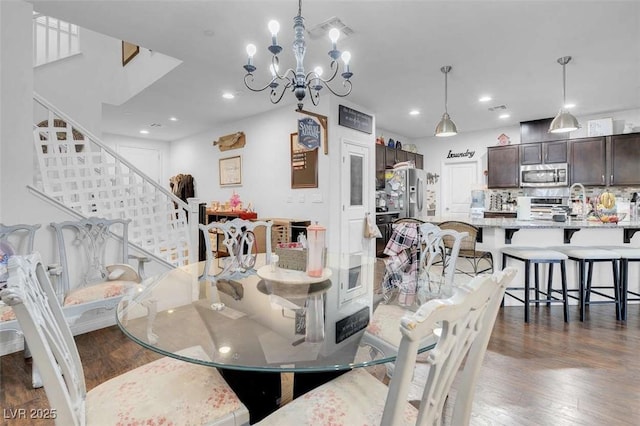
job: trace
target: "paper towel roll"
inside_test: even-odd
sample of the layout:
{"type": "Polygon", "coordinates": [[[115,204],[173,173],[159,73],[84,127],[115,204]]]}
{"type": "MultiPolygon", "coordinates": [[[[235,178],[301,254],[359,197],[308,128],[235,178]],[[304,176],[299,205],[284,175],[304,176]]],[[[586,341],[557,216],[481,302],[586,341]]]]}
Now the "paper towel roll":
{"type": "Polygon", "coordinates": [[[531,211],[531,197],[526,197],[517,197],[517,220],[532,220],[531,211]]]}

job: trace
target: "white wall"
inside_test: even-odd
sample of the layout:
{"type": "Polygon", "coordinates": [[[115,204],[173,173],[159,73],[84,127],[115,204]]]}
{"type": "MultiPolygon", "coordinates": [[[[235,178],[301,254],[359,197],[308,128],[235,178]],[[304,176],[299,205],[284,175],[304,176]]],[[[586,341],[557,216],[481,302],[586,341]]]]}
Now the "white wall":
{"type": "MultiPolygon", "coordinates": [[[[415,140],[419,153],[424,155],[424,169],[428,172],[434,172],[440,175],[442,162],[446,160],[450,150],[454,153],[469,151],[475,151],[474,158],[480,158],[482,171],[487,171],[487,147],[499,144],[497,138],[503,133],[510,137],[511,144],[520,144],[520,126],[510,126],[472,132],[462,132],[455,136],[444,138],[432,137],[415,140]]],[[[614,133],[622,133],[625,122],[630,122],[640,127],[640,109],[634,109],[595,115],[577,117],[582,127],[570,135],[570,138],[587,137],[587,121],[589,120],[612,117],[614,121],[614,133]]],[[[428,185],[426,189],[435,191],[437,208],[436,215],[441,215],[440,208],[440,198],[441,190],[439,183],[433,185],[428,185]]],[[[483,175],[482,185],[487,186],[487,177],[483,175]]],[[[459,161],[467,160],[464,158],[459,161]]]]}
{"type": "Polygon", "coordinates": [[[80,54],[34,68],[34,83],[35,91],[96,136],[101,138],[102,130],[102,103],[121,104],[139,92],[178,65],[182,61],[144,49],[123,68],[121,60],[121,41],[86,29],[80,28],[80,54]]]}
{"type": "MultiPolygon", "coordinates": [[[[290,134],[297,132],[297,119],[306,116],[294,111],[294,107],[290,105],[276,109],[265,114],[226,124],[214,129],[171,143],[169,169],[170,176],[180,173],[194,176],[196,196],[209,205],[213,201],[227,202],[234,191],[239,194],[245,208],[250,202],[260,217],[276,217],[312,220],[327,224],[330,189],[328,183],[331,172],[328,157],[319,151],[318,188],[291,189],[290,148],[290,134]],[[242,156],[242,185],[235,187],[220,187],[218,160],[238,155],[242,156]],[[245,132],[246,144],[244,148],[222,151],[212,143],[219,138],[239,131],[245,132]],[[319,198],[320,202],[313,202],[314,198],[319,198]]],[[[328,102],[322,101],[315,112],[327,115],[328,102]]],[[[329,136],[330,152],[337,142],[329,136]]]]}

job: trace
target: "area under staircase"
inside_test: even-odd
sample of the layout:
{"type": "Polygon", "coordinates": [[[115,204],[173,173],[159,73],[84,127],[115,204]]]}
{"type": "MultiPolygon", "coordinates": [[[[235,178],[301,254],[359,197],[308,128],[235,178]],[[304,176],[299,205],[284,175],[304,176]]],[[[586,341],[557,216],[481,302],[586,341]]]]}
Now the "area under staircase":
{"type": "Polygon", "coordinates": [[[189,253],[196,256],[198,240],[198,202],[186,203],[150,178],[67,115],[57,109],[38,94],[34,94],[34,115],[33,138],[37,163],[32,190],[47,200],[77,217],[98,217],[132,219],[129,228],[129,240],[133,248],[171,267],[189,264],[189,253]],[[194,249],[189,250],[192,240],[194,249]]]}

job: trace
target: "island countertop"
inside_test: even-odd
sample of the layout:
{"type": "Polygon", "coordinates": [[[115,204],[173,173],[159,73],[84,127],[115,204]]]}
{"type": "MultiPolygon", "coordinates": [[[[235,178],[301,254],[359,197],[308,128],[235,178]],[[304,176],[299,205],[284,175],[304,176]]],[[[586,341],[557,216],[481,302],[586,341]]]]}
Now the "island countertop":
{"type": "Polygon", "coordinates": [[[557,222],[550,220],[532,220],[528,221],[511,218],[492,218],[464,219],[442,216],[433,216],[425,218],[427,222],[437,224],[451,220],[469,223],[479,228],[477,241],[482,243],[483,235],[483,229],[497,229],[504,230],[504,244],[511,244],[512,237],[518,230],[532,230],[557,229],[563,231],[563,241],[566,245],[571,242],[571,238],[575,232],[584,229],[615,230],[619,230],[623,231],[623,243],[629,243],[634,234],[640,230],[640,221],[636,220],[630,221],[624,221],[616,223],[603,223],[598,221],[584,220],[578,220],[574,218],[569,218],[564,222],[557,222]]]}
{"type": "Polygon", "coordinates": [[[494,218],[464,219],[442,216],[431,216],[426,218],[425,221],[436,224],[448,221],[461,221],[475,225],[477,227],[499,228],[506,229],[517,228],[550,229],[557,228],[559,229],[570,228],[635,228],[640,229],[640,220],[628,221],[624,221],[616,223],[603,223],[598,221],[584,220],[578,220],[574,218],[569,218],[564,222],[557,222],[550,220],[520,220],[513,218],[494,218]]]}

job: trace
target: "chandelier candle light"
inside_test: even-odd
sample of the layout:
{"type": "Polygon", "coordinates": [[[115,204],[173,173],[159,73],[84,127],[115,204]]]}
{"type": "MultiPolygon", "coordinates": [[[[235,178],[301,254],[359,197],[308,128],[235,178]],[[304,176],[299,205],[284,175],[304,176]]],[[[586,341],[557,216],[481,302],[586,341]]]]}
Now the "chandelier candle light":
{"type": "Polygon", "coordinates": [[[336,48],[340,33],[338,29],[332,28],[329,33],[332,48],[328,53],[331,58],[330,69],[332,74],[327,79],[322,78],[323,72],[322,67],[316,67],[306,75],[303,62],[306,51],[304,19],[301,15],[301,6],[302,0],[299,0],[298,14],[294,19],[294,35],[293,50],[296,61],[296,70],[290,68],[280,75],[279,68],[279,60],[278,56],[283,48],[277,43],[277,37],[280,27],[279,23],[273,20],[268,23],[268,27],[271,33],[271,45],[267,48],[272,55],[270,70],[272,77],[270,82],[263,87],[253,87],[249,84],[255,80],[253,74],[257,69],[253,62],[253,58],[256,52],[256,46],[252,44],[247,45],[246,50],[248,57],[247,63],[243,67],[247,73],[244,79],[245,85],[248,89],[257,92],[270,88],[270,99],[273,104],[280,102],[289,87],[298,100],[297,108],[300,112],[303,108],[303,103],[307,90],[314,106],[317,105],[320,91],[324,86],[336,96],[345,97],[351,92],[352,86],[350,79],[354,74],[350,72],[349,63],[352,55],[347,51],[342,53],[336,48]],[[338,61],[340,57],[345,67],[342,73],[344,92],[336,92],[329,84],[337,76],[339,67],[338,61]]]}

